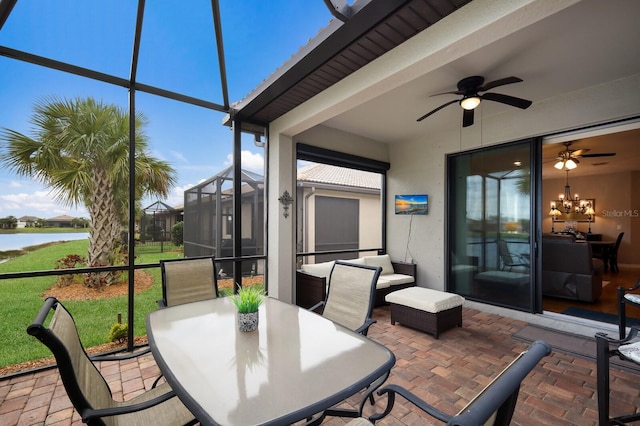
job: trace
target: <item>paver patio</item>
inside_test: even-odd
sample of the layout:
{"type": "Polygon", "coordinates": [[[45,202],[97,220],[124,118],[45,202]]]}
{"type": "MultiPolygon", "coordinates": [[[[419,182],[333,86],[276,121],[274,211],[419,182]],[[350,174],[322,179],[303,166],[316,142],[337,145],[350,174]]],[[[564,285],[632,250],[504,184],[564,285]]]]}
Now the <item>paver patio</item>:
{"type": "MultiPolygon", "coordinates": [[[[385,345],[395,353],[397,361],[388,382],[399,384],[412,390],[428,402],[443,411],[453,414],[459,410],[520,352],[528,345],[512,338],[512,334],[524,327],[526,322],[467,308],[463,308],[463,327],[449,330],[436,339],[430,335],[398,325],[390,325],[388,307],[376,308],[373,315],[378,322],[370,328],[369,337],[385,345]]],[[[543,360],[523,382],[513,421],[514,425],[597,425],[596,367],[595,362],[555,352],[543,360]]],[[[80,425],[81,421],[67,397],[56,369],[42,371],[0,380],[0,425],[80,425]]],[[[137,359],[112,363],[101,363],[100,367],[116,398],[128,399],[148,389],[160,372],[151,355],[147,354],[137,359]]],[[[640,405],[640,375],[616,369],[611,369],[611,415],[634,412],[640,405]]],[[[425,416],[399,399],[391,415],[377,424],[383,425],[410,425],[441,424],[425,416]]],[[[342,419],[330,418],[324,422],[328,425],[340,425],[346,423],[342,419]]],[[[345,404],[355,404],[357,400],[354,396],[345,404]]],[[[381,408],[383,400],[378,398],[377,406],[381,408]]],[[[365,413],[372,413],[372,408],[367,406],[365,413]]]]}

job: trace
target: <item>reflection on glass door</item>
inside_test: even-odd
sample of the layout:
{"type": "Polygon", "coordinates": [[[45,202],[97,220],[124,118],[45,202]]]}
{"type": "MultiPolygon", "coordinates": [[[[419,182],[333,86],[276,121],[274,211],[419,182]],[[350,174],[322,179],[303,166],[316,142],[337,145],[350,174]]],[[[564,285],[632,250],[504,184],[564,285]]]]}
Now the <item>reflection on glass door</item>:
{"type": "Polygon", "coordinates": [[[531,272],[531,177],[531,143],[529,141],[460,154],[448,157],[448,180],[449,184],[448,221],[448,290],[473,300],[530,311],[533,305],[533,285],[531,272]]]}

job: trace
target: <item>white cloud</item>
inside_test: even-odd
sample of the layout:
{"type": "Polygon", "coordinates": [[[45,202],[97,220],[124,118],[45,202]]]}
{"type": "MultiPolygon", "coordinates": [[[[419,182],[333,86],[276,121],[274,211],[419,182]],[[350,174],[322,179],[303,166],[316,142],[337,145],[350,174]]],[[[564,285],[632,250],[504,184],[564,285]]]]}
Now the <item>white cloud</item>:
{"type": "Polygon", "coordinates": [[[170,153],[172,156],[181,162],[188,164],[189,162],[183,153],[176,151],[171,150],[170,153]]]}
{"type": "Polygon", "coordinates": [[[188,189],[194,186],[193,184],[187,184],[183,186],[174,187],[169,195],[169,196],[165,202],[169,205],[173,207],[182,206],[184,203],[184,192],[188,189]]]}
{"type": "Polygon", "coordinates": [[[88,217],[89,215],[83,205],[76,208],[61,205],[55,201],[53,195],[48,191],[35,191],[30,193],[19,193],[0,195],[0,216],[7,216],[11,215],[17,217],[28,215],[44,218],[49,218],[64,214],[76,217],[88,217]]]}
{"type": "MultiPolygon", "coordinates": [[[[253,153],[247,150],[243,150],[241,153],[241,161],[243,169],[252,171],[256,172],[260,174],[264,174],[264,158],[262,154],[258,153],[253,153]]],[[[226,166],[229,166],[233,164],[233,155],[228,153],[225,163],[226,166]]]]}
{"type": "Polygon", "coordinates": [[[22,187],[22,186],[23,185],[16,181],[12,181],[9,183],[9,187],[13,188],[17,188],[22,187]]]}

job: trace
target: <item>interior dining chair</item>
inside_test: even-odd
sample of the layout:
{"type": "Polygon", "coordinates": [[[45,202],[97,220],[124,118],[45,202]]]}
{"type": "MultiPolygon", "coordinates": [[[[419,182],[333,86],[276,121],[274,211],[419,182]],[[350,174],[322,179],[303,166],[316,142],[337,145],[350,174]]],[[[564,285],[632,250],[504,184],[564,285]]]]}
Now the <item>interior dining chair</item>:
{"type": "Polygon", "coordinates": [[[358,418],[348,423],[349,426],[363,426],[370,425],[385,417],[391,412],[395,402],[395,396],[400,395],[428,415],[448,425],[496,425],[509,425],[513,416],[521,383],[536,366],[542,358],[552,353],[550,345],[544,341],[538,340],[533,343],[513,361],[461,410],[456,415],[449,415],[429,404],[410,391],[398,385],[388,385],[377,391],[379,396],[388,395],[387,405],[383,413],[373,415],[370,419],[358,418]]]}
{"type": "MultiPolygon", "coordinates": [[[[156,425],[161,418],[163,424],[188,425],[197,423],[194,416],[181,402],[166,382],[125,402],[114,400],[108,384],[83,347],[73,317],[63,305],[54,297],[49,297],[45,301],[34,321],[27,329],[28,334],[34,336],[50,349],[55,358],[62,381],[68,396],[84,423],[91,425],[106,425],[110,426],[127,425],[156,425]],[[48,326],[44,324],[49,317],[48,326]]],[[[99,360],[112,360],[135,357],[140,354],[132,354],[125,357],[112,358],[106,357],[99,360]]]]}
{"type": "Polygon", "coordinates": [[[627,319],[626,306],[628,305],[640,308],[640,295],[636,292],[640,287],[640,278],[633,287],[627,288],[621,287],[617,287],[618,316],[619,336],[620,340],[624,339],[627,335],[626,327],[627,319]]]}
{"type": "Polygon", "coordinates": [[[501,270],[507,269],[507,267],[510,272],[514,267],[524,267],[529,268],[529,264],[526,259],[522,255],[516,254],[512,254],[508,248],[507,242],[503,240],[498,240],[497,243],[499,256],[501,260],[502,264],[501,270]]]}
{"type": "Polygon", "coordinates": [[[162,290],[163,298],[157,302],[160,307],[165,307],[209,299],[213,299],[219,296],[215,263],[215,258],[212,256],[201,257],[161,260],[160,264],[162,276],[162,290]]]}
{"type": "Polygon", "coordinates": [[[314,311],[319,308],[323,316],[358,333],[367,335],[368,329],[375,321],[371,318],[374,305],[376,283],[383,268],[364,265],[354,264],[336,260],[330,274],[326,299],[308,309],[314,311]]]}
{"type": "Polygon", "coordinates": [[[615,245],[611,249],[608,256],[609,260],[609,265],[612,272],[619,272],[617,260],[618,258],[618,250],[625,232],[620,232],[616,240],[616,241],[615,245]]]}

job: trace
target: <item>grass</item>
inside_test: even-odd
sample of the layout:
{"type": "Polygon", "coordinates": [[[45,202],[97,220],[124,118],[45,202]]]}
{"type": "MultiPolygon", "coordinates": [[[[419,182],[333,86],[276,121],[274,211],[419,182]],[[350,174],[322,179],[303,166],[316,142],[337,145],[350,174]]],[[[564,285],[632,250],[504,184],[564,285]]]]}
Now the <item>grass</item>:
{"type": "MultiPolygon", "coordinates": [[[[47,357],[52,355],[48,349],[26,333],[26,328],[32,322],[42,305],[43,301],[42,293],[55,283],[57,277],[34,277],[26,278],[0,280],[0,314],[3,319],[3,325],[0,334],[0,367],[47,357]]],[[[123,322],[127,322],[127,295],[108,299],[73,301],[62,302],[73,315],[76,321],[84,347],[96,346],[107,342],[111,327],[116,321],[118,312],[122,314],[123,322]]],[[[79,240],[50,245],[12,259],[0,265],[0,273],[50,270],[54,268],[55,261],[70,254],[86,255],[89,241],[79,240]]],[[[144,269],[152,276],[154,283],[151,288],[135,295],[134,302],[134,336],[146,336],[145,317],[151,311],[157,309],[156,301],[161,297],[161,281],[159,268],[144,269]]],[[[156,263],[161,259],[182,257],[181,253],[167,252],[171,246],[165,245],[165,253],[160,253],[159,248],[136,251],[136,264],[156,263]]]]}

